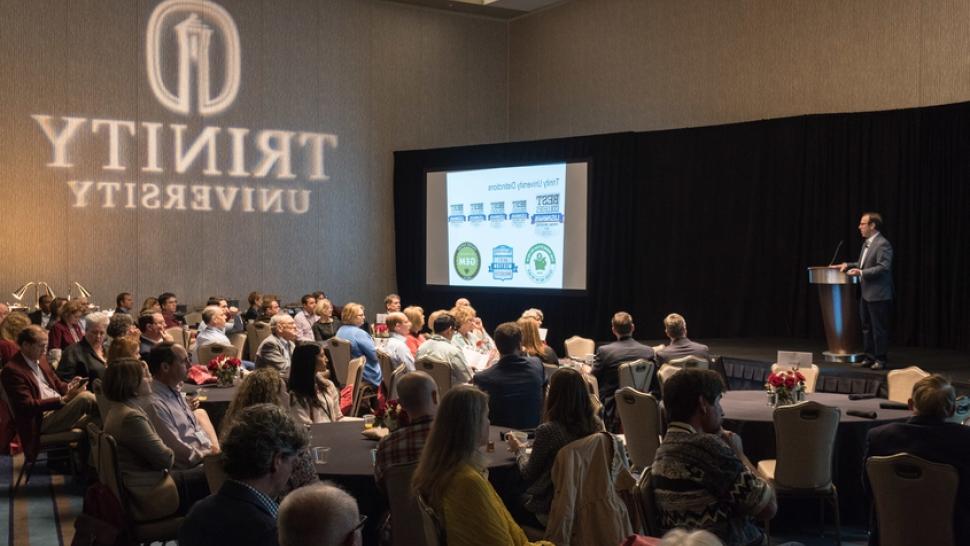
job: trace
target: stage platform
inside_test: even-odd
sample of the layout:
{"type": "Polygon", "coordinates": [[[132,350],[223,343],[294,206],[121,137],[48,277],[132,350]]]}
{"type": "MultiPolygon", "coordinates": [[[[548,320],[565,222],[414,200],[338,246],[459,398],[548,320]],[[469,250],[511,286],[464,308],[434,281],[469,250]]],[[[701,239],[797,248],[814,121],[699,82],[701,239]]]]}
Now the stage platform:
{"type": "MultiPolygon", "coordinates": [[[[762,387],[779,350],[813,353],[813,362],[820,367],[820,378],[817,388],[819,392],[863,393],[874,392],[885,396],[886,369],[878,371],[853,368],[848,364],[825,362],[822,353],[826,348],[824,340],[817,341],[802,339],[770,338],[733,338],[729,339],[700,339],[696,341],[709,345],[712,354],[722,357],[731,390],[758,389],[762,387]]],[[[970,394],[970,353],[943,349],[933,349],[914,347],[890,347],[891,370],[915,365],[929,372],[939,373],[950,378],[959,394],[970,394]]],[[[647,342],[652,345],[662,341],[647,342]]]]}

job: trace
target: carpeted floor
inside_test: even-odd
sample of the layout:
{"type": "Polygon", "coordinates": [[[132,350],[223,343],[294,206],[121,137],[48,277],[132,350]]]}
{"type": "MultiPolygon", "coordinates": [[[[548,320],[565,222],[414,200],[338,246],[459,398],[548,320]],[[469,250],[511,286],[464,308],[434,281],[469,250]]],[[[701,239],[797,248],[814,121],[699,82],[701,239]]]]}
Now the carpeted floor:
{"type": "Polygon", "coordinates": [[[43,462],[37,463],[29,483],[21,485],[11,504],[10,489],[23,463],[23,455],[11,456],[0,456],[0,483],[2,491],[0,495],[0,542],[15,546],[62,546],[70,544],[74,535],[73,522],[82,509],[84,488],[69,475],[50,473],[43,462]]]}

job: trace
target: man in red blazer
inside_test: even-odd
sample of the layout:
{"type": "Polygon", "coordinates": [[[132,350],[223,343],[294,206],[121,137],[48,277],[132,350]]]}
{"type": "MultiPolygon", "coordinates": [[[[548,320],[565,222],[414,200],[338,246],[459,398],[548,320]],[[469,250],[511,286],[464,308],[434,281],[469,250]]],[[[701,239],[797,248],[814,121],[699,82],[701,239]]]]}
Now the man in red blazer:
{"type": "Polygon", "coordinates": [[[76,377],[68,384],[59,379],[45,358],[48,336],[46,330],[36,325],[30,325],[20,333],[17,340],[21,350],[0,370],[0,380],[17,419],[17,430],[20,435],[26,455],[30,458],[35,456],[40,433],[49,434],[69,430],[97,411],[95,395],[85,389],[87,378],[76,377]]]}

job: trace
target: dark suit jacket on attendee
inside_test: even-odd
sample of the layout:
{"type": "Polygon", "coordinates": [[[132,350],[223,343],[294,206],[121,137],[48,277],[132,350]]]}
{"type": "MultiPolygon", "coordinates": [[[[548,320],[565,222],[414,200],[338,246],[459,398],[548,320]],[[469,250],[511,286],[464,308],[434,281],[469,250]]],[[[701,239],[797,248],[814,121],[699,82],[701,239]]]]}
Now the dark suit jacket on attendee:
{"type": "Polygon", "coordinates": [[[537,427],[540,423],[543,404],[544,386],[546,382],[544,369],[540,361],[534,357],[526,357],[517,354],[503,356],[498,362],[489,368],[475,374],[472,382],[489,395],[489,418],[492,425],[510,427],[518,429],[529,429],[537,427]]]}
{"type": "MultiPolygon", "coordinates": [[[[63,407],[60,397],[41,399],[39,386],[32,371],[22,354],[18,352],[0,371],[0,379],[8,400],[18,420],[17,427],[25,451],[33,449],[35,438],[39,438],[41,422],[44,412],[57,410],[63,407]]],[[[41,357],[38,366],[50,386],[62,396],[67,393],[68,385],[59,379],[45,357],[41,357]]]]}
{"type": "Polygon", "coordinates": [[[64,349],[56,373],[63,380],[68,381],[76,376],[92,379],[103,379],[106,368],[106,363],[98,357],[85,337],[80,342],[69,346],[64,349]]]}
{"type": "MultiPolygon", "coordinates": [[[[880,233],[872,241],[869,249],[866,254],[864,263],[855,262],[847,264],[847,268],[858,268],[862,270],[861,283],[861,298],[866,301],[883,301],[892,300],[894,296],[894,291],[892,273],[893,248],[885,236],[880,233]]],[[[861,260],[863,251],[860,251],[861,260]]]]}
{"type": "Polygon", "coordinates": [[[959,474],[959,483],[954,516],[956,539],[956,544],[970,544],[970,428],[956,423],[942,422],[937,419],[914,416],[904,423],[890,423],[869,430],[866,458],[873,456],[887,456],[905,452],[930,461],[953,466],[959,474]]]}
{"type": "Polygon", "coordinates": [[[634,340],[631,335],[601,346],[596,351],[592,373],[598,380],[600,400],[603,405],[606,424],[614,431],[615,404],[613,398],[618,386],[618,369],[620,364],[640,359],[654,360],[655,355],[653,349],[634,340]]]}
{"type": "Polygon", "coordinates": [[[228,479],[217,493],[195,503],[179,530],[178,543],[182,546],[208,546],[215,545],[252,546],[269,546],[278,545],[276,519],[261,503],[258,497],[245,485],[228,479]]]}
{"type": "Polygon", "coordinates": [[[139,352],[142,359],[146,360],[152,349],[158,344],[152,340],[141,335],[140,340],[140,345],[139,352]]]}
{"type": "Polygon", "coordinates": [[[32,324],[38,325],[42,325],[43,319],[43,315],[42,310],[38,309],[30,313],[27,314],[30,319],[32,324]]]}
{"type": "Polygon", "coordinates": [[[688,356],[696,356],[707,359],[710,359],[709,346],[694,342],[685,337],[671,342],[667,346],[656,353],[658,365],[680,358],[688,356]]]}

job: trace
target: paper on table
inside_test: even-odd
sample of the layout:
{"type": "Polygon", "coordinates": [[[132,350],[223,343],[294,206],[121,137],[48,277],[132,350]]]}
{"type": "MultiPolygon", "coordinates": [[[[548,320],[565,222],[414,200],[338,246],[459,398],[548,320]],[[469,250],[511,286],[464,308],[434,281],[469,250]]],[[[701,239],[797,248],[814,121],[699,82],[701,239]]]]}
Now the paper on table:
{"type": "Polygon", "coordinates": [[[485,369],[488,364],[488,355],[481,353],[476,350],[465,347],[462,350],[464,354],[466,362],[473,371],[477,371],[485,369]]]}

